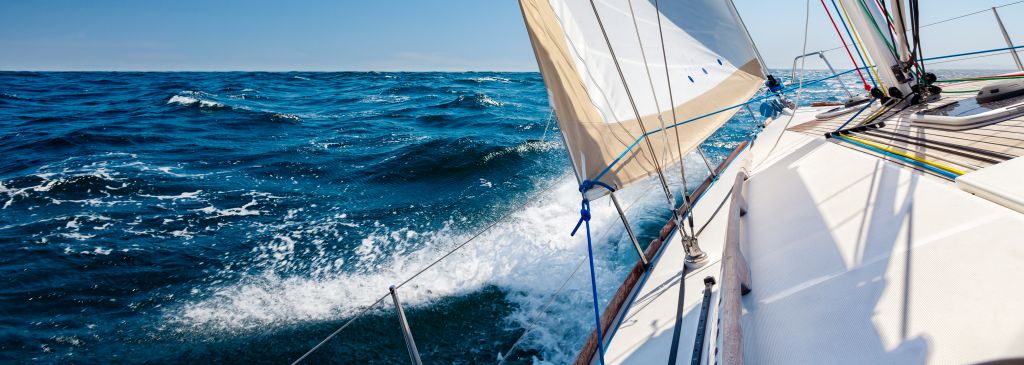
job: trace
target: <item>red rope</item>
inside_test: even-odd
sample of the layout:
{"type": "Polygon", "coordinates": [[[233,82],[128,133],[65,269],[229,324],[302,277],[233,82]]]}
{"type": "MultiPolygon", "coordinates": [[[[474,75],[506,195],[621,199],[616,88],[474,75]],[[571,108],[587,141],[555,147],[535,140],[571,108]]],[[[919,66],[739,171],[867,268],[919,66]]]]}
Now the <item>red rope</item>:
{"type": "Polygon", "coordinates": [[[852,54],[845,40],[829,10],[824,0],[820,0],[823,7],[839,37],[853,65],[861,79],[865,90],[870,90],[871,88],[867,82],[852,54]]]}

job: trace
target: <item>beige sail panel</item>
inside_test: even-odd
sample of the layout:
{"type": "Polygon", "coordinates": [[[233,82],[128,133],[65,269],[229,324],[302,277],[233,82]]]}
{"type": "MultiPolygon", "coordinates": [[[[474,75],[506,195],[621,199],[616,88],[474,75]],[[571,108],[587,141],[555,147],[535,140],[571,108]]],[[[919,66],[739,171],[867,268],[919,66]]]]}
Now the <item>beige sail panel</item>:
{"type": "MultiPolygon", "coordinates": [[[[526,26],[548,94],[551,106],[555,111],[558,123],[570,152],[574,150],[574,142],[580,138],[574,132],[576,123],[570,123],[570,121],[601,120],[596,108],[589,102],[590,98],[573,62],[560,26],[548,1],[544,0],[520,0],[520,5],[526,26]]],[[[573,156],[573,165],[579,171],[580,164],[577,160],[578,156],[573,156]]]]}
{"type": "Polygon", "coordinates": [[[747,101],[760,86],[764,76],[742,28],[725,2],[716,0],[667,2],[660,7],[643,0],[595,0],[593,7],[589,1],[543,0],[519,0],[525,22],[552,105],[578,177],[592,180],[608,166],[613,166],[600,180],[620,188],[654,174],[657,170],[679,162],[679,156],[694,149],[734,114],[734,109],[677,126],[680,136],[677,142],[675,129],[650,135],[648,139],[629,148],[645,133],[747,101]],[[625,152],[625,157],[615,162],[625,152]]]}
{"type": "MultiPolygon", "coordinates": [[[[680,122],[718,111],[726,107],[746,102],[756,93],[762,83],[761,69],[756,60],[752,60],[713,89],[676,107],[675,114],[680,122]]],[[[628,145],[621,142],[627,140],[631,143],[630,135],[641,135],[639,123],[634,119],[618,123],[615,128],[601,122],[581,122],[577,128],[584,130],[577,134],[581,140],[574,148],[586,155],[588,178],[592,178],[626,150],[628,145]]],[[[679,148],[685,154],[698,146],[733,116],[740,109],[736,108],[680,125],[664,133],[653,133],[649,138],[659,161],[663,167],[679,162],[679,148]],[[675,129],[679,131],[679,140],[677,144],[675,129]]],[[[653,175],[656,171],[647,148],[639,143],[601,179],[605,183],[621,187],[653,175]]],[[[655,131],[662,126],[657,114],[642,116],[644,125],[648,131],[655,131]]],[[[672,111],[661,112],[666,124],[672,120],[672,111]]]]}

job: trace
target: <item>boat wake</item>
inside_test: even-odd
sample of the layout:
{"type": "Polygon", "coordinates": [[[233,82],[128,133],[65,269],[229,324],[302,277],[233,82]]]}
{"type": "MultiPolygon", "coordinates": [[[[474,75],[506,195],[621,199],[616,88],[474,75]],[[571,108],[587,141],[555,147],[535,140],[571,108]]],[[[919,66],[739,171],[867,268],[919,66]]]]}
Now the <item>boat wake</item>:
{"type": "MultiPolygon", "coordinates": [[[[349,317],[387,293],[388,286],[404,281],[474,233],[460,230],[460,221],[450,219],[439,231],[419,232],[409,228],[390,228],[376,223],[349,257],[337,257],[331,245],[321,237],[324,230],[333,225],[354,225],[345,214],[338,214],[328,220],[302,224],[302,212],[290,212],[291,219],[277,228],[281,233],[254,248],[256,260],[238,266],[254,265],[262,269],[241,275],[241,279],[231,284],[196,289],[200,298],[167,314],[167,318],[182,330],[204,332],[264,331],[273,327],[338,320],[349,317]],[[317,250],[313,261],[299,260],[297,253],[303,250],[317,250]],[[312,275],[287,275],[297,266],[308,267],[312,275]]],[[[427,305],[441,298],[468,294],[490,286],[501,288],[516,308],[506,319],[512,326],[531,327],[535,315],[585,258],[585,239],[580,235],[571,238],[568,233],[578,220],[578,195],[574,179],[566,177],[554,182],[554,188],[533,204],[514,211],[510,217],[416,278],[400,289],[403,302],[413,308],[427,305]]],[[[576,274],[539,323],[525,345],[546,351],[545,360],[556,362],[568,361],[589,331],[588,316],[578,314],[590,305],[589,277],[581,272],[576,274]]],[[[603,207],[594,209],[592,224],[595,228],[597,263],[602,293],[611,293],[619,282],[614,273],[631,264],[635,255],[625,243],[614,209],[603,207]]],[[[377,310],[391,310],[388,305],[377,310]]]]}

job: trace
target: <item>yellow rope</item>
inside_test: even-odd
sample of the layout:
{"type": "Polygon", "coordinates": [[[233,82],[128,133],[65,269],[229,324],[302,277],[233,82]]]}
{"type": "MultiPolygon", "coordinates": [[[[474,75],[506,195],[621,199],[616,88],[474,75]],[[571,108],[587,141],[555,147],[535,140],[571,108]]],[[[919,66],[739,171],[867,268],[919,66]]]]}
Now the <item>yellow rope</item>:
{"type": "Polygon", "coordinates": [[[920,158],[896,151],[892,149],[870,142],[844,134],[843,137],[878,149],[904,157],[917,161],[942,170],[958,175],[964,175],[966,172],[955,168],[940,164],[920,158]]]}
{"type": "Polygon", "coordinates": [[[889,96],[876,69],[873,65],[873,61],[871,60],[869,55],[864,48],[856,29],[853,25],[854,24],[848,14],[842,1],[838,1],[843,12],[843,16],[847,19],[848,24],[850,24],[851,31],[856,40],[856,46],[859,47],[865,60],[868,64],[863,66],[867,67],[873,73],[879,88],[885,96],[889,96]]]}

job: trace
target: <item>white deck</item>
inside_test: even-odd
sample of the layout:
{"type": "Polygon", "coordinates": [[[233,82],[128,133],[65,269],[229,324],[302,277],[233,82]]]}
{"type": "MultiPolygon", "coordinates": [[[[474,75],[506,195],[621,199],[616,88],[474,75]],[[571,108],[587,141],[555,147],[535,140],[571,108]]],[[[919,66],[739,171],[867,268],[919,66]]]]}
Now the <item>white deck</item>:
{"type": "Polygon", "coordinates": [[[1018,157],[1009,161],[981,169],[956,178],[957,185],[962,189],[1020,212],[1024,214],[1024,157],[1018,157]]]}
{"type": "MultiPolygon", "coordinates": [[[[753,167],[746,186],[749,211],[743,219],[742,248],[751,268],[753,291],[743,298],[743,348],[747,364],[845,363],[967,363],[1024,356],[1024,214],[958,189],[955,184],[804,133],[783,131],[786,115],[763,132],[756,142],[735,161],[697,205],[694,216],[698,227],[704,224],[727,195],[737,168],[753,167]],[[768,160],[764,158],[779,133],[784,134],[768,160]]],[[[658,364],[667,362],[676,320],[683,253],[678,237],[673,237],[667,244],[606,347],[605,361],[616,364],[658,364]]],[[[725,230],[727,201],[700,236],[701,247],[712,256],[712,263],[686,275],[678,364],[690,362],[705,276],[719,276],[718,259],[725,230]]],[[[793,124],[808,120],[821,109],[800,109],[793,124]]],[[[711,323],[715,322],[718,297],[713,297],[711,323]]],[[[713,328],[706,341],[715,342],[713,328]]]]}

